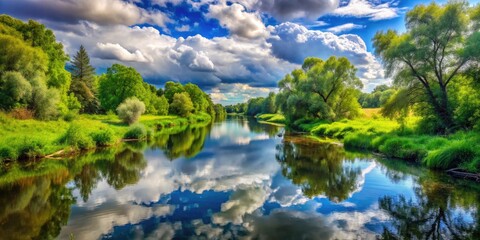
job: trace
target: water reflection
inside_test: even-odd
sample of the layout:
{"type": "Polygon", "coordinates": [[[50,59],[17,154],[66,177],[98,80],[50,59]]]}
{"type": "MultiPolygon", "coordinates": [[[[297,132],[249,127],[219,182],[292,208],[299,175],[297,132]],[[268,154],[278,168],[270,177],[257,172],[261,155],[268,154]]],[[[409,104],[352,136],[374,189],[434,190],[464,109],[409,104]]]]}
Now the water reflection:
{"type": "Polygon", "coordinates": [[[318,141],[300,136],[292,136],[286,135],[282,144],[278,144],[276,157],[281,165],[283,175],[292,180],[294,184],[301,186],[304,194],[310,197],[321,195],[327,196],[331,201],[338,202],[342,201],[348,198],[353,191],[357,188],[357,182],[361,169],[345,162],[346,161],[353,162],[354,159],[347,159],[344,148],[336,144],[327,143],[318,145],[318,141]]]}
{"type": "MultiPolygon", "coordinates": [[[[0,185],[0,238],[6,236],[10,239],[86,239],[182,239],[186,238],[223,239],[241,238],[252,239],[404,239],[425,238],[429,239],[474,238],[478,233],[478,217],[479,189],[472,183],[454,181],[416,166],[402,165],[397,161],[375,160],[371,156],[348,152],[337,144],[323,143],[301,136],[278,137],[279,127],[260,124],[242,116],[201,128],[189,128],[179,133],[159,135],[154,141],[147,143],[131,143],[86,154],[74,160],[54,162],[63,166],[48,174],[26,173],[7,184],[0,185]]],[[[0,175],[0,184],[6,178],[0,175]]]]}
{"type": "MultiPolygon", "coordinates": [[[[480,188],[469,182],[461,180],[454,180],[442,175],[432,172],[425,172],[417,177],[417,183],[413,188],[414,194],[414,198],[408,198],[402,195],[396,196],[385,196],[379,199],[379,207],[388,213],[392,220],[392,222],[385,226],[379,239],[474,239],[480,235],[478,207],[480,188]]],[[[392,167],[389,172],[400,172],[398,168],[408,171],[416,171],[419,170],[403,164],[393,164],[388,161],[392,167]]],[[[399,173],[389,175],[397,178],[400,174],[399,173]]]]}
{"type": "Polygon", "coordinates": [[[66,224],[70,213],[70,206],[75,202],[70,188],[64,187],[69,174],[65,171],[60,171],[55,174],[45,176],[41,178],[26,178],[21,180],[10,186],[1,188],[0,207],[0,234],[0,238],[11,239],[51,239],[57,236],[60,232],[62,226],[66,224]]]}

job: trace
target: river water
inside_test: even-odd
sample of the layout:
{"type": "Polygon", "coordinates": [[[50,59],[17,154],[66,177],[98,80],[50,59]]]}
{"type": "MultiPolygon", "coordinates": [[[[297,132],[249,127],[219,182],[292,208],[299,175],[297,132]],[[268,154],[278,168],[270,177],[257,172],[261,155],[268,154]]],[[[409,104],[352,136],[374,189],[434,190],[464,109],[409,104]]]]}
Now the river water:
{"type": "Polygon", "coordinates": [[[306,136],[283,134],[283,128],[258,123],[251,119],[237,117],[205,127],[188,129],[181,133],[160,136],[150,143],[132,143],[85,154],[72,161],[60,161],[29,166],[35,170],[53,169],[40,176],[26,176],[0,186],[0,239],[186,239],[413,239],[479,239],[480,234],[478,209],[480,201],[480,187],[475,183],[456,179],[396,160],[380,159],[368,154],[345,151],[339,144],[318,141],[306,136]]]}

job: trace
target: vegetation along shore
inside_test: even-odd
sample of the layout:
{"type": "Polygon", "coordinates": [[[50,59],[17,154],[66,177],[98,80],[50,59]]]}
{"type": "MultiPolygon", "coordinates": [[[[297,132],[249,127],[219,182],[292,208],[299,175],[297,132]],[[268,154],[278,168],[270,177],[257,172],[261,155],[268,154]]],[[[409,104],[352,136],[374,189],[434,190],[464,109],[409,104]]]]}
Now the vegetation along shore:
{"type": "Polygon", "coordinates": [[[317,136],[332,137],[342,140],[346,148],[364,149],[380,153],[388,157],[418,162],[435,169],[456,169],[476,173],[480,173],[480,80],[480,31],[480,7],[469,7],[460,2],[451,2],[442,6],[435,3],[417,6],[406,14],[406,33],[401,33],[391,30],[378,32],[373,40],[376,53],[383,61],[387,75],[393,79],[393,86],[379,85],[370,93],[361,93],[362,83],[356,76],[357,69],[345,58],[331,57],[325,60],[313,57],[305,59],[302,67],[285,76],[278,84],[279,90],[278,94],[272,93],[267,97],[252,99],[247,102],[226,107],[227,113],[243,113],[257,117],[260,121],[283,123],[291,130],[307,132],[317,136]]]}
{"type": "Polygon", "coordinates": [[[133,68],[114,63],[104,74],[97,75],[85,48],[81,47],[71,61],[64,52],[62,44],[56,41],[53,32],[40,23],[31,20],[26,23],[6,15],[0,15],[0,77],[0,163],[6,162],[32,160],[48,156],[63,156],[74,153],[80,150],[113,145],[124,140],[147,140],[157,134],[184,130],[187,126],[204,125],[216,119],[222,119],[226,115],[222,105],[213,103],[209,95],[201,90],[197,85],[191,83],[183,85],[177,82],[167,82],[162,90],[145,82],[140,74],[133,68]]]}

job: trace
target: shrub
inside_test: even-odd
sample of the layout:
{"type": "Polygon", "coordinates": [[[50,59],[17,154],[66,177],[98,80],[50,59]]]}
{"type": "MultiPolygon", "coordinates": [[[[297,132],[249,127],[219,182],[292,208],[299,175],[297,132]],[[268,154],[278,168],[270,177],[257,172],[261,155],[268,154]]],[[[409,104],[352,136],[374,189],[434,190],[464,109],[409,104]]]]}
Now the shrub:
{"type": "Polygon", "coordinates": [[[71,124],[66,133],[61,137],[60,142],[76,148],[82,149],[86,149],[91,148],[95,145],[91,137],[84,131],[83,131],[81,126],[76,124],[71,124]]]}
{"type": "Polygon", "coordinates": [[[18,154],[17,153],[13,148],[6,146],[1,148],[0,149],[0,163],[4,160],[16,160],[18,158],[18,154]]]}
{"type": "Polygon", "coordinates": [[[18,155],[16,155],[20,158],[32,158],[42,156],[44,155],[46,143],[41,140],[37,139],[30,139],[24,138],[24,140],[23,140],[18,148],[18,155]]]}
{"type": "Polygon", "coordinates": [[[420,147],[411,140],[410,139],[395,137],[386,140],[383,145],[379,147],[380,152],[381,152],[387,156],[397,158],[409,160],[420,160],[426,155],[426,151],[420,147]]]}
{"type": "Polygon", "coordinates": [[[91,136],[93,140],[97,146],[107,146],[112,144],[115,142],[114,135],[113,131],[109,129],[102,129],[104,130],[100,130],[97,132],[92,133],[91,136]]]}
{"type": "Polygon", "coordinates": [[[25,108],[14,108],[10,113],[11,117],[15,118],[16,119],[24,120],[29,119],[33,119],[34,117],[34,112],[25,108]]]}
{"type": "Polygon", "coordinates": [[[467,141],[456,141],[447,145],[446,145],[439,149],[429,152],[429,153],[424,160],[424,162],[428,167],[435,168],[446,169],[456,167],[461,164],[465,162],[472,162],[476,156],[475,147],[474,145],[467,141]]]}
{"type": "Polygon", "coordinates": [[[129,130],[125,133],[124,138],[127,139],[137,139],[142,140],[147,139],[153,136],[153,134],[152,130],[146,128],[144,125],[140,124],[136,124],[131,126],[130,126],[129,130]]]}
{"type": "Polygon", "coordinates": [[[117,107],[117,112],[120,119],[124,122],[130,124],[137,122],[140,117],[145,111],[145,104],[141,101],[134,97],[133,98],[129,98],[127,99],[117,107]]]}
{"type": "Polygon", "coordinates": [[[68,111],[63,117],[64,120],[68,122],[71,122],[72,121],[77,117],[78,113],[74,111],[68,111]]]}

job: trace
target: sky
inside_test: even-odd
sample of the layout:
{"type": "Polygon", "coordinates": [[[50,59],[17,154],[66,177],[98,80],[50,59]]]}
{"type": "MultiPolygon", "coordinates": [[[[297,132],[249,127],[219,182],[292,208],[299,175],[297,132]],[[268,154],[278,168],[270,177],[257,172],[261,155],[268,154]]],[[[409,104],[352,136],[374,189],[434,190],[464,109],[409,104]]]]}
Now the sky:
{"type": "MultiPolygon", "coordinates": [[[[331,56],[346,57],[357,67],[357,75],[364,84],[363,91],[368,92],[380,84],[390,84],[390,80],[384,73],[381,61],[375,54],[371,39],[377,31],[396,30],[400,32],[405,31],[404,19],[406,13],[416,5],[432,2],[414,0],[187,0],[0,0],[0,13],[10,15],[23,20],[33,19],[42,23],[53,30],[57,38],[64,46],[66,52],[72,57],[82,44],[91,56],[92,64],[100,74],[115,62],[136,68],[147,82],[161,87],[168,81],[196,84],[209,93],[214,101],[226,105],[245,101],[252,97],[265,96],[272,91],[277,91],[277,82],[294,69],[299,68],[304,58],[312,56],[325,59],[331,56]]],[[[480,0],[470,0],[471,4],[477,4],[480,0]]],[[[434,1],[442,4],[447,1],[434,1]]]]}

